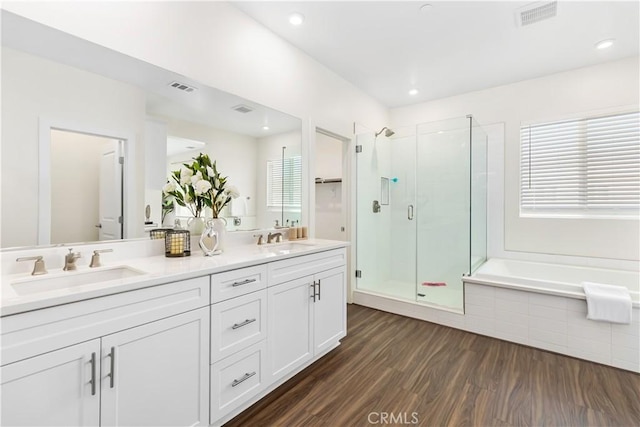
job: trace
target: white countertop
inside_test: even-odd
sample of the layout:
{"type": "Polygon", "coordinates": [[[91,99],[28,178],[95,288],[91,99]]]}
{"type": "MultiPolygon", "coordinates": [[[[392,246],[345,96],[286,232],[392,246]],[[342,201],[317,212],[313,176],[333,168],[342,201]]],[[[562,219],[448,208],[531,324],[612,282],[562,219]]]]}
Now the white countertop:
{"type": "Polygon", "coordinates": [[[6,316],[20,313],[143,288],[188,279],[235,269],[348,246],[349,242],[314,239],[279,243],[259,246],[254,244],[228,247],[223,254],[206,258],[197,246],[190,256],[179,258],[168,258],[163,255],[128,259],[110,263],[104,262],[104,267],[92,268],[80,265],[76,271],[49,270],[48,274],[40,276],[32,276],[27,273],[14,274],[2,277],[0,315],[6,316]],[[144,272],[137,276],[46,291],[21,294],[15,289],[28,281],[30,285],[39,280],[60,277],[70,277],[74,274],[112,269],[119,266],[126,266],[144,272]],[[292,242],[295,246],[290,249],[286,249],[292,242]]]}

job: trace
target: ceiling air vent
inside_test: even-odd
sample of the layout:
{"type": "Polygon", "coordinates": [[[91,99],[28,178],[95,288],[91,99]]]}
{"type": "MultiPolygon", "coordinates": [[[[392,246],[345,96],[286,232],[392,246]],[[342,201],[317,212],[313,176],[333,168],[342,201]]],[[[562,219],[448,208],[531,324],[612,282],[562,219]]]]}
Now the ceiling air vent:
{"type": "Polygon", "coordinates": [[[169,86],[174,88],[188,93],[197,90],[197,88],[188,85],[177,81],[176,81],[169,83],[169,86]]]}
{"type": "Polygon", "coordinates": [[[557,1],[544,1],[540,2],[532,3],[521,8],[516,11],[516,18],[519,26],[525,26],[539,22],[557,16],[557,1]]]}
{"type": "Polygon", "coordinates": [[[233,107],[231,108],[234,110],[241,113],[248,113],[254,110],[253,109],[253,108],[243,104],[240,104],[233,107]]]}

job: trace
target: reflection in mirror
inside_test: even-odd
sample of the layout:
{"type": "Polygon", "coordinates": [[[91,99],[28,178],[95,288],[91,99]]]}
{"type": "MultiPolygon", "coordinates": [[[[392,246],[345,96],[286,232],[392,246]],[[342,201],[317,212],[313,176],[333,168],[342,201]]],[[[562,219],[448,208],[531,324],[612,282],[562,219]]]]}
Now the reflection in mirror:
{"type": "MultiPolygon", "coordinates": [[[[300,157],[301,123],[299,119],[204,85],[182,76],[93,44],[2,10],[2,201],[1,248],[42,244],[100,240],[100,220],[93,202],[83,203],[84,178],[92,174],[91,181],[100,174],[93,160],[93,173],[88,173],[89,157],[74,161],[72,156],[58,153],[55,142],[51,143],[51,128],[86,134],[111,136],[125,141],[123,151],[126,158],[122,173],[122,210],[121,219],[121,234],[106,235],[101,238],[143,238],[149,230],[163,224],[162,191],[170,171],[183,162],[188,162],[200,152],[207,153],[242,196],[223,213],[231,230],[272,227],[276,222],[299,220],[301,215],[300,186],[293,183],[279,187],[297,194],[280,195],[280,204],[270,202],[268,164],[273,161],[282,161],[282,147],[286,147],[286,158],[300,157]],[[60,167],[69,167],[73,163],[75,183],[54,184],[60,167]],[[196,146],[186,144],[179,152],[171,151],[169,138],[200,143],[196,146]],[[73,229],[73,233],[62,233],[63,229],[73,229]],[[59,157],[68,165],[59,166],[59,157]],[[58,227],[61,220],[68,225],[58,227]]],[[[175,209],[173,214],[186,220],[185,213],[175,209]]]]}
{"type": "Polygon", "coordinates": [[[101,136],[91,135],[64,130],[52,129],[50,133],[50,143],[51,171],[50,176],[51,200],[50,243],[57,244],[61,243],[110,240],[121,239],[123,234],[122,189],[123,168],[120,161],[123,141],[101,136]]]}

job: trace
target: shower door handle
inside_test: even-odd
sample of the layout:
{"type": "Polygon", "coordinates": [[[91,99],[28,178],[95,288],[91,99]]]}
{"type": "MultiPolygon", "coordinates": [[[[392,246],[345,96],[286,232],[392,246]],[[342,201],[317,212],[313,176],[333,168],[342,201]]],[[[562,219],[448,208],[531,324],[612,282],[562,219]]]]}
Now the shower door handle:
{"type": "Polygon", "coordinates": [[[409,204],[408,207],[408,220],[413,220],[414,216],[414,206],[411,204],[409,204]]]}

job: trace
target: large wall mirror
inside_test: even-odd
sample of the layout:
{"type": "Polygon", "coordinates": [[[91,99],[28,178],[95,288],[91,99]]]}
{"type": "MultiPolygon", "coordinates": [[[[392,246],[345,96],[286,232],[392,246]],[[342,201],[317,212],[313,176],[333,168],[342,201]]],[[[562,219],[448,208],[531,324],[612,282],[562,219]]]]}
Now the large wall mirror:
{"type": "Polygon", "coordinates": [[[230,230],[250,230],[299,221],[302,215],[301,124],[300,119],[204,85],[182,76],[50,28],[2,10],[2,206],[0,246],[4,248],[103,240],[143,238],[151,228],[173,224],[176,218],[186,223],[189,212],[180,208],[168,213],[162,190],[171,172],[202,152],[216,161],[218,169],[241,194],[223,212],[230,230]]]}

